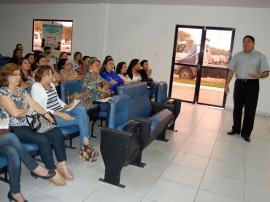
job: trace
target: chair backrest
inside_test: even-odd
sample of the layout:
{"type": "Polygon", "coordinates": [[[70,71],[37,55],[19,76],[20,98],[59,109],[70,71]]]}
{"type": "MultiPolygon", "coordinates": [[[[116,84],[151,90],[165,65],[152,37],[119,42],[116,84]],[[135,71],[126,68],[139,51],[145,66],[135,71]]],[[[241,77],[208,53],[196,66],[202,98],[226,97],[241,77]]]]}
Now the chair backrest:
{"type": "Polygon", "coordinates": [[[151,101],[150,103],[149,93],[147,87],[147,83],[145,82],[138,82],[140,83],[135,83],[130,85],[124,86],[119,86],[118,89],[118,95],[128,95],[130,99],[130,114],[128,115],[136,116],[140,117],[147,118],[150,116],[152,110],[151,101]]]}
{"type": "Polygon", "coordinates": [[[67,103],[67,89],[69,93],[69,95],[71,95],[76,92],[79,92],[81,89],[82,85],[82,81],[76,80],[72,80],[74,81],[65,81],[60,83],[60,98],[63,102],[67,103]]]}
{"type": "Polygon", "coordinates": [[[12,57],[6,56],[0,56],[0,67],[2,67],[6,64],[10,62],[11,58],[12,57]]]}
{"type": "Polygon", "coordinates": [[[130,101],[130,98],[126,95],[116,95],[111,98],[111,103],[110,101],[109,107],[107,121],[107,127],[113,129],[120,129],[121,125],[126,124],[129,120],[130,101]]]}
{"type": "Polygon", "coordinates": [[[167,92],[167,83],[165,81],[161,81],[157,83],[156,86],[155,98],[155,102],[161,103],[165,103],[168,99],[167,92]]]}

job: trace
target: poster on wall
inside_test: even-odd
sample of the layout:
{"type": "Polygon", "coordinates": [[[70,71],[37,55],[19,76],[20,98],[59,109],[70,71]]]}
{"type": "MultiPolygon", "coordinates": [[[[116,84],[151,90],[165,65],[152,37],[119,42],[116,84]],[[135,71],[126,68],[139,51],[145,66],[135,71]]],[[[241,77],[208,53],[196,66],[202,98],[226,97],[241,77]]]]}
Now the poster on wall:
{"type": "Polygon", "coordinates": [[[51,47],[52,53],[54,56],[59,55],[61,47],[61,39],[63,27],[62,25],[44,24],[43,23],[42,36],[42,42],[41,46],[42,48],[47,47],[45,46],[51,47]]]}

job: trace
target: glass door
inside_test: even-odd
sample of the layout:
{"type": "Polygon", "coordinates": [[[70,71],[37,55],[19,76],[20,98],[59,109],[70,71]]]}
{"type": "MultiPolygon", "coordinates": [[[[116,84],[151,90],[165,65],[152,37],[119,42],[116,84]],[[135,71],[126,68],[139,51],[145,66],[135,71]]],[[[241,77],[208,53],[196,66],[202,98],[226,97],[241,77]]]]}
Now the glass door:
{"type": "Polygon", "coordinates": [[[198,69],[199,68],[198,63],[198,58],[200,50],[203,30],[203,27],[191,27],[182,26],[177,28],[176,32],[176,41],[174,53],[173,64],[173,78],[172,76],[173,81],[171,97],[178,98],[190,102],[195,102],[195,95],[197,79],[198,69]]]}
{"type": "Polygon", "coordinates": [[[235,29],[229,28],[201,27],[197,26],[176,26],[175,38],[170,85],[170,89],[169,93],[171,97],[182,99],[183,101],[221,107],[225,106],[226,95],[224,93],[225,82],[227,73],[227,69],[226,68],[231,55],[235,29]]]}

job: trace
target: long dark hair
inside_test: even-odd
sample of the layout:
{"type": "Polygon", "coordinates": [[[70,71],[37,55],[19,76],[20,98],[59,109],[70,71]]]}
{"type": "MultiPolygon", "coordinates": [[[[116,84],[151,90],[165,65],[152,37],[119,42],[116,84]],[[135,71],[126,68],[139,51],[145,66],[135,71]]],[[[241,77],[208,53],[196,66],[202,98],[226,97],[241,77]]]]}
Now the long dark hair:
{"type": "Polygon", "coordinates": [[[22,64],[24,60],[28,60],[28,61],[30,60],[26,57],[24,57],[20,62],[20,68],[21,76],[21,80],[25,82],[28,80],[27,77],[29,74],[32,78],[33,77],[31,69],[31,65],[28,71],[27,72],[28,75],[25,75],[23,72],[21,66],[22,68],[22,64]]]}
{"type": "Polygon", "coordinates": [[[116,69],[116,73],[119,74],[121,74],[121,70],[123,69],[123,65],[127,63],[125,62],[119,62],[117,65],[116,69]]]}
{"type": "Polygon", "coordinates": [[[68,59],[62,58],[64,59],[60,59],[57,64],[57,70],[60,71],[63,67],[68,59]]]}
{"type": "Polygon", "coordinates": [[[135,65],[139,62],[139,59],[132,59],[128,67],[127,72],[128,76],[132,79],[133,79],[133,75],[132,70],[135,65]]]}

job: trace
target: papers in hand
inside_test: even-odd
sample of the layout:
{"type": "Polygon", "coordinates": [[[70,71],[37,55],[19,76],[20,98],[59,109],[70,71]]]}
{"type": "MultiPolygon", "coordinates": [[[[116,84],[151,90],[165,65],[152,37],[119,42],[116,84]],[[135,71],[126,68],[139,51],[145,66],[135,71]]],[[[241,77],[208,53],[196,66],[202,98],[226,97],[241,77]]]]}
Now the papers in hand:
{"type": "Polygon", "coordinates": [[[107,98],[96,100],[99,102],[101,102],[105,103],[109,101],[110,101],[111,97],[107,97],[107,98]]]}
{"type": "Polygon", "coordinates": [[[5,119],[0,119],[0,129],[8,129],[9,127],[9,118],[5,119]]]}
{"type": "Polygon", "coordinates": [[[71,111],[75,106],[76,108],[77,104],[81,101],[79,100],[74,99],[73,106],[71,108],[67,109],[65,110],[67,111],[71,111]]]}

